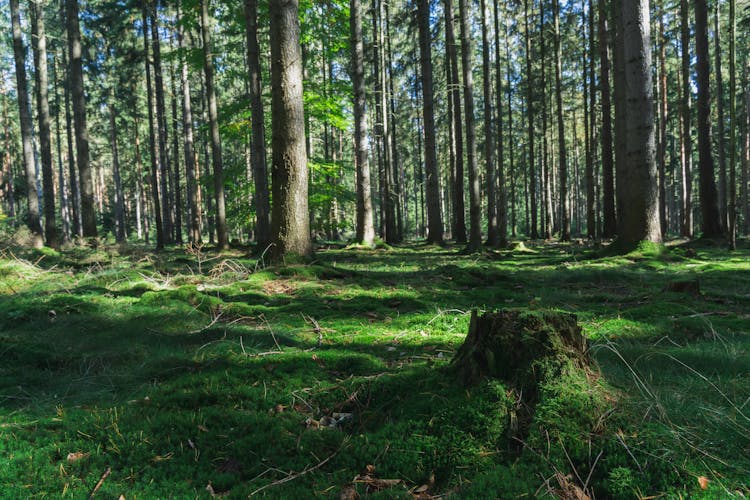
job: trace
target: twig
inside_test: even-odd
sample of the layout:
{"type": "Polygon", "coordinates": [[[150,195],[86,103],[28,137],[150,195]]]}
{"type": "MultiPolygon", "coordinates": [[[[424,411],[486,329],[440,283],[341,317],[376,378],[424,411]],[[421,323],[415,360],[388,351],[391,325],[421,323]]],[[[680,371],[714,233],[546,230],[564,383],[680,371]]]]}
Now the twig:
{"type": "Polygon", "coordinates": [[[265,324],[268,329],[271,336],[279,352],[282,352],[283,350],[279,344],[273,331],[268,320],[264,317],[266,316],[262,314],[261,313],[260,318],[265,324]]]}
{"type": "Polygon", "coordinates": [[[92,499],[101,487],[108,476],[110,475],[111,471],[111,467],[108,467],[104,472],[95,486],[91,492],[88,499],[92,499]]]}
{"type": "Polygon", "coordinates": [[[289,482],[318,469],[322,467],[338,454],[348,442],[348,438],[346,438],[338,449],[331,455],[314,466],[312,467],[307,467],[300,472],[291,474],[286,477],[263,486],[252,492],[249,496],[253,496],[270,487],[280,485],[289,482]]]}

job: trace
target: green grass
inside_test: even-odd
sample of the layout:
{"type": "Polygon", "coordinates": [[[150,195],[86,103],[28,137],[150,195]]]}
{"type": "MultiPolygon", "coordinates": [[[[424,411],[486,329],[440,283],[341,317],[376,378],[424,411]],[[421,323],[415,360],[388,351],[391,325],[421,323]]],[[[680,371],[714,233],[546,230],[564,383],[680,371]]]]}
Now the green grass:
{"type": "Polygon", "coordinates": [[[104,498],[210,498],[207,486],[234,499],[255,493],[274,498],[337,497],[360,474],[357,490],[374,498],[410,498],[409,492],[425,486],[429,494],[466,498],[519,497],[548,494],[562,488],[554,474],[605,499],[656,495],[716,498],[750,493],[750,250],[746,245],[732,255],[715,246],[678,247],[608,256],[582,245],[526,245],[511,250],[466,257],[459,249],[418,246],[338,249],[318,252],[315,262],[263,269],[241,252],[187,254],[177,249],[154,255],[139,246],[37,252],[5,249],[0,254],[0,497],[86,498],[108,467],[112,470],[97,493],[104,498]],[[518,393],[504,381],[486,381],[468,390],[452,377],[447,364],[466,334],[471,310],[503,307],[558,310],[576,313],[591,343],[595,367],[589,374],[571,368],[543,382],[530,428],[522,443],[514,441],[508,425],[518,409],[518,393]],[[700,280],[701,297],[664,291],[669,280],[700,280]],[[372,478],[402,481],[379,492],[372,478]],[[333,429],[324,425],[335,415],[349,414],[333,429]],[[697,482],[701,475],[709,480],[706,490],[697,482]],[[82,453],[84,458],[68,461],[70,453],[82,453]]]}

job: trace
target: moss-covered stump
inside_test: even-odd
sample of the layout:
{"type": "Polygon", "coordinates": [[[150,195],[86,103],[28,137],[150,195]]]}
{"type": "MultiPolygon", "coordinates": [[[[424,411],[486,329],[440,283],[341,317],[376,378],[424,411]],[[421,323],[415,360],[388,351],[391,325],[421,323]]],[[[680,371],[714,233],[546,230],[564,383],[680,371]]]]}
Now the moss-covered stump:
{"type": "Polygon", "coordinates": [[[496,312],[487,312],[480,316],[473,311],[468,335],[451,362],[452,368],[465,384],[471,385],[486,377],[503,379],[518,387],[534,387],[541,381],[541,377],[550,375],[549,368],[556,371],[569,361],[582,368],[588,365],[587,343],[575,315],[550,311],[501,310],[496,312]]]}

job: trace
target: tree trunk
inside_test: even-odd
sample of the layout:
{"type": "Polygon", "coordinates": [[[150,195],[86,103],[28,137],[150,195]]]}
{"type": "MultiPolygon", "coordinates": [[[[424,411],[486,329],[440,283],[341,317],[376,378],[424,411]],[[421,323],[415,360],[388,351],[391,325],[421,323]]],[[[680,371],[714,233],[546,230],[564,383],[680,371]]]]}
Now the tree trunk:
{"type": "Polygon", "coordinates": [[[627,165],[622,171],[624,175],[622,179],[628,188],[621,191],[623,198],[622,226],[618,241],[623,249],[630,249],[642,241],[661,242],[661,234],[658,212],[657,172],[655,157],[655,134],[652,84],[649,4],[648,0],[628,0],[621,3],[623,47],[625,66],[625,94],[628,105],[626,116],[626,145],[627,165]]]}
{"type": "Polygon", "coordinates": [[[567,178],[568,174],[564,119],[562,99],[562,58],[560,38],[560,0],[554,0],[554,16],[556,65],[555,66],[555,90],[557,110],[558,142],[560,169],[559,187],[560,193],[560,237],[561,241],[570,241],[570,220],[568,206],[568,187],[567,178]]]}
{"type": "Polygon", "coordinates": [[[606,0],[599,0],[598,11],[598,29],[600,64],[600,85],[602,114],[601,135],[601,154],[603,193],[602,207],[603,215],[603,228],[602,235],[607,238],[613,237],[616,232],[616,223],[614,169],[612,134],[611,99],[610,86],[610,61],[608,49],[610,43],[607,22],[606,0]]]}
{"type": "Polygon", "coordinates": [[[708,10],[706,0],[695,0],[695,19],[698,99],[697,103],[698,113],[698,135],[700,190],[700,199],[703,237],[719,237],[723,235],[720,218],[712,152],[710,104],[710,65],[708,35],[708,10]]]}
{"type": "Polygon", "coordinates": [[[62,128],[60,120],[60,116],[62,111],[62,104],[59,93],[59,85],[58,73],[59,69],[56,63],[53,66],[53,84],[56,110],[55,117],[58,166],[60,209],[63,226],[63,242],[68,243],[71,238],[70,204],[66,187],[64,172],[64,165],[62,153],[63,149],[62,142],[62,128]]]}
{"type": "Polygon", "coordinates": [[[727,195],[729,204],[728,211],[728,232],[729,246],[731,250],[736,249],[737,200],[736,183],[737,135],[738,131],[737,122],[736,95],[736,0],[729,0],[729,107],[730,119],[729,130],[730,134],[729,141],[729,186],[727,195]]]}
{"type": "MultiPolygon", "coordinates": [[[[217,246],[221,249],[229,248],[229,242],[226,218],[223,165],[221,140],[218,121],[218,108],[214,83],[214,76],[213,55],[211,45],[210,24],[209,20],[208,5],[209,0],[201,0],[201,31],[205,56],[204,63],[205,87],[207,98],[213,171],[216,205],[216,220],[217,246]]],[[[304,131],[302,135],[304,139],[304,131]]]]}
{"type": "Polygon", "coordinates": [[[28,214],[27,224],[32,234],[32,246],[40,249],[43,245],[43,233],[40,218],[39,204],[34,157],[32,133],[32,120],[27,85],[25,62],[25,53],[22,36],[19,5],[17,0],[10,0],[10,4],[14,53],[19,111],[23,152],[23,161],[26,179],[28,214]]]}
{"type": "Polygon", "coordinates": [[[181,186],[181,180],[179,156],[179,136],[178,101],[177,80],[174,65],[174,61],[170,61],[171,99],[172,142],[173,170],[173,183],[174,203],[173,207],[174,219],[174,241],[179,245],[183,245],[182,228],[182,222],[183,206],[181,186]]]}
{"type": "MultiPolygon", "coordinates": [[[[62,66],[65,70],[64,83],[64,97],[65,119],[67,162],[69,177],[69,182],[71,193],[71,205],[72,233],[77,237],[82,237],[81,206],[80,188],[76,166],[74,145],[73,142],[73,124],[71,112],[71,73],[66,50],[62,50],[62,66]]],[[[62,4],[60,14],[62,19],[66,19],[66,10],[62,4]]]]}
{"type": "Polygon", "coordinates": [[[529,0],[524,0],[524,21],[525,27],[524,34],[525,42],[526,76],[527,97],[526,110],[528,125],[528,136],[527,140],[528,156],[528,162],[526,173],[528,195],[527,208],[527,218],[530,213],[530,227],[529,234],[532,239],[538,238],[537,209],[536,193],[534,143],[535,138],[534,127],[534,108],[533,104],[534,94],[534,80],[532,72],[531,35],[529,23],[530,14],[528,4],[529,0]]]}
{"type": "Polygon", "coordinates": [[[54,172],[52,162],[51,127],[48,93],[49,82],[43,4],[42,0],[32,2],[32,38],[34,49],[34,64],[36,76],[36,91],[42,170],[42,177],[45,224],[45,238],[47,246],[58,247],[60,242],[56,225],[54,182],[54,172]]]}
{"type": "Polygon", "coordinates": [[[356,239],[358,243],[368,246],[372,246],[374,242],[373,208],[372,203],[370,171],[368,152],[368,140],[366,106],[366,93],[364,73],[364,50],[362,32],[362,9],[360,0],[350,0],[351,37],[352,61],[351,66],[354,97],[354,130],[356,181],[357,208],[356,219],[356,239]]]}
{"type": "Polygon", "coordinates": [[[496,211],[498,220],[498,237],[497,246],[502,247],[507,246],[508,219],[507,212],[507,204],[506,179],[504,170],[503,115],[503,80],[501,70],[500,43],[499,5],[495,2],[494,9],[495,55],[496,116],[496,124],[497,152],[498,156],[497,173],[498,180],[497,185],[498,192],[497,209],[496,211]]]}
{"type": "Polygon", "coordinates": [[[720,23],[719,19],[720,9],[720,3],[717,1],[714,6],[714,43],[715,49],[714,54],[715,68],[717,120],[717,131],[716,146],[718,150],[718,162],[719,172],[718,177],[719,181],[718,186],[718,202],[720,221],[723,232],[729,229],[727,206],[727,180],[726,157],[726,148],[724,114],[724,99],[723,80],[721,66],[721,56],[720,23]]]}
{"type": "Polygon", "coordinates": [[[443,244],[443,227],[440,206],[440,190],[437,160],[434,112],[433,81],[431,54],[430,18],[429,13],[430,9],[429,0],[419,0],[418,5],[419,35],[424,125],[425,140],[424,144],[427,199],[427,214],[428,232],[427,239],[428,243],[443,244]]]}
{"type": "Polygon", "coordinates": [[[257,0],[245,0],[246,31],[247,43],[247,59],[249,78],[249,95],[251,103],[252,132],[251,155],[251,164],[253,172],[256,215],[256,238],[259,249],[263,252],[270,242],[270,204],[268,186],[268,176],[266,158],[264,112],[262,98],[260,52],[257,34],[257,0]]]}
{"type": "Polygon", "coordinates": [[[486,188],[488,225],[487,238],[487,244],[491,246],[497,246],[499,242],[496,195],[497,187],[494,160],[494,137],[492,131],[492,106],[490,52],[489,27],[489,14],[486,0],[481,0],[480,7],[481,11],[482,45],[483,94],[484,100],[483,110],[484,116],[484,136],[485,176],[486,188]]]}
{"type": "Polygon", "coordinates": [[[278,260],[290,254],[306,257],[312,255],[312,243],[310,238],[308,204],[308,181],[303,102],[303,86],[298,12],[299,0],[270,0],[270,12],[271,66],[272,86],[272,141],[273,149],[272,170],[273,202],[272,213],[272,230],[273,254],[278,260]]]}
{"type": "Polygon", "coordinates": [[[506,19],[505,28],[505,42],[507,82],[507,102],[508,132],[508,147],[509,165],[510,187],[510,212],[511,216],[510,223],[511,236],[515,238],[517,236],[516,203],[516,180],[514,160],[514,145],[512,99],[513,93],[511,79],[512,72],[511,67],[511,63],[508,22],[506,19]]]}
{"type": "MultiPolygon", "coordinates": [[[[199,245],[202,241],[200,229],[200,207],[196,169],[192,105],[188,67],[186,57],[181,57],[180,62],[182,89],[183,142],[185,168],[186,172],[187,192],[189,212],[189,222],[188,241],[194,245],[199,245]]],[[[184,31],[182,23],[178,23],[178,45],[180,49],[185,50],[184,31]]],[[[178,3],[178,18],[182,18],[178,3]]]]}
{"type": "Polygon", "coordinates": [[[446,47],[449,71],[448,90],[452,107],[452,121],[455,140],[455,181],[451,189],[454,221],[452,230],[454,239],[458,244],[467,242],[465,218],[464,184],[464,159],[463,124],[461,118],[461,98],[457,49],[454,25],[454,19],[453,0],[445,0],[446,47]]]}
{"type": "Polygon", "coordinates": [[[149,135],[149,148],[151,164],[151,183],[153,204],[153,208],[156,230],[156,249],[160,250],[164,248],[165,240],[164,230],[159,192],[159,173],[158,158],[156,148],[156,132],[154,126],[154,106],[153,89],[151,79],[151,68],[149,56],[148,21],[147,6],[145,2],[142,7],[142,14],[144,49],[144,58],[146,69],[146,88],[148,115],[149,135]]]}
{"type": "Polygon", "coordinates": [[[78,0],[66,0],[66,18],[70,67],[70,76],[76,141],[77,159],[80,184],[82,232],[84,237],[97,237],[96,219],[94,209],[93,180],[90,166],[89,139],[87,124],[86,104],[84,90],[82,59],[82,49],[78,15],[78,0]]]}
{"type": "Polygon", "coordinates": [[[659,211],[662,237],[666,236],[668,229],[666,202],[666,160],[667,138],[667,125],[668,113],[666,57],[666,47],[667,41],[665,35],[665,27],[664,20],[665,16],[664,7],[664,0],[661,0],[660,4],[659,23],[659,107],[659,138],[658,161],[659,183],[659,211]]]}
{"type": "MultiPolygon", "coordinates": [[[[114,77],[109,90],[109,101],[108,105],[109,111],[110,139],[110,143],[112,155],[112,161],[114,188],[115,237],[118,243],[123,242],[125,238],[124,204],[120,170],[119,155],[117,139],[117,126],[115,102],[114,77]]],[[[111,53],[109,57],[114,57],[111,53]]]]}
{"type": "Polygon", "coordinates": [[[469,174],[470,212],[470,231],[468,251],[477,253],[481,248],[482,243],[481,224],[481,209],[479,173],[476,156],[476,136],[474,112],[472,50],[470,27],[470,13],[468,0],[459,0],[461,43],[461,55],[464,91],[464,104],[466,135],[467,159],[469,174]]]}
{"type": "MultiPolygon", "coordinates": [[[[584,109],[584,137],[586,193],[586,207],[587,235],[589,239],[595,239],[597,235],[595,208],[596,204],[595,195],[594,162],[593,154],[594,144],[592,130],[594,126],[595,118],[594,106],[589,106],[589,93],[595,94],[593,70],[589,76],[589,60],[593,61],[595,56],[592,49],[594,35],[593,28],[593,0],[589,0],[588,16],[590,29],[589,34],[590,50],[583,50],[582,59],[583,74],[582,74],[584,109]]],[[[582,24],[586,22],[586,13],[584,7],[586,0],[582,0],[581,12],[582,24]]]]}
{"type": "Polygon", "coordinates": [[[689,15],[689,9],[688,0],[680,0],[681,38],[681,82],[682,86],[681,105],[681,118],[682,122],[681,133],[681,166],[682,188],[682,220],[681,235],[685,237],[692,237],[692,147],[691,124],[691,94],[690,71],[690,53],[689,48],[690,28],[688,23],[689,15]]]}

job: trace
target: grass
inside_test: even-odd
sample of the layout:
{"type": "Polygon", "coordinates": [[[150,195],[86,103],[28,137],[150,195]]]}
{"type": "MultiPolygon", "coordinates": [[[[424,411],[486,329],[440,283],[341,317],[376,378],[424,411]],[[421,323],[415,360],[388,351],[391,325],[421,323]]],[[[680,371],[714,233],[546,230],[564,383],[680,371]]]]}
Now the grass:
{"type": "Polygon", "coordinates": [[[353,489],[376,498],[408,498],[415,494],[478,498],[561,494],[578,489],[605,499],[658,495],[714,498],[750,494],[750,320],[750,247],[730,254],[717,247],[673,245],[659,252],[639,250],[624,256],[604,256],[583,245],[525,244],[512,250],[465,257],[458,249],[417,246],[320,250],[312,264],[265,268],[238,251],[224,253],[169,251],[155,255],[138,246],[39,252],[5,248],[0,255],[0,485],[3,498],[86,498],[107,470],[111,470],[96,493],[106,498],[192,498],[266,496],[273,498],[337,497],[353,489]],[[447,364],[467,333],[470,310],[508,307],[575,312],[591,343],[596,368],[588,374],[571,368],[544,382],[528,435],[518,444],[510,429],[520,396],[505,381],[487,381],[467,390],[451,374],[447,364]],[[670,280],[700,280],[701,296],[664,291],[670,280]]]}

